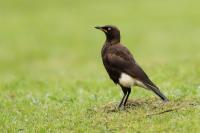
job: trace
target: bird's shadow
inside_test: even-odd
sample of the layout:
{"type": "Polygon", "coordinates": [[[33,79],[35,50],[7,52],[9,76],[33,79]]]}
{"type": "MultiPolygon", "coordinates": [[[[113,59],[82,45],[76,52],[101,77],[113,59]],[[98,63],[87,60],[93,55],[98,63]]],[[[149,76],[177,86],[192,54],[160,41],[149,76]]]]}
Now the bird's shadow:
{"type": "Polygon", "coordinates": [[[168,102],[162,102],[161,100],[154,98],[155,99],[150,98],[152,99],[132,99],[128,100],[126,106],[123,108],[119,109],[118,106],[119,103],[117,102],[112,102],[107,104],[102,107],[101,108],[102,111],[107,113],[122,112],[135,112],[133,113],[143,112],[147,115],[145,116],[151,116],[158,115],[174,111],[177,111],[183,109],[190,108],[196,106],[200,106],[200,101],[197,99],[180,99],[172,100],[168,102]]]}

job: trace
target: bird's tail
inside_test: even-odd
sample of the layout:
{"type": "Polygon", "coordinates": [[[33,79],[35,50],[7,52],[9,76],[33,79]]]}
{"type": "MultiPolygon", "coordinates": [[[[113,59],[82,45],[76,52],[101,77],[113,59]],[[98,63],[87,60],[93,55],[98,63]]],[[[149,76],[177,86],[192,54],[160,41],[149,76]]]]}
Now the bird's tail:
{"type": "Polygon", "coordinates": [[[157,86],[155,85],[153,85],[155,84],[150,81],[150,83],[144,83],[145,85],[157,95],[165,102],[168,102],[169,101],[167,97],[163,94],[161,92],[157,86]]]}

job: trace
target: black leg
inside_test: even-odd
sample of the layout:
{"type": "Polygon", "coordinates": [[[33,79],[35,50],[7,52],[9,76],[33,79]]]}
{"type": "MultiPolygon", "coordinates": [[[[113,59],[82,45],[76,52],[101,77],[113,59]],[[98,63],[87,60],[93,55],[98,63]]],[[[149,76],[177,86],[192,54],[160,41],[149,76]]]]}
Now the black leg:
{"type": "Polygon", "coordinates": [[[128,93],[124,102],[124,106],[125,106],[129,96],[131,92],[131,88],[127,88],[127,91],[128,93]]]}
{"type": "Polygon", "coordinates": [[[124,99],[127,94],[127,92],[128,92],[126,88],[122,87],[121,87],[124,94],[123,98],[122,98],[120,103],[118,107],[119,108],[122,106],[124,99]]]}

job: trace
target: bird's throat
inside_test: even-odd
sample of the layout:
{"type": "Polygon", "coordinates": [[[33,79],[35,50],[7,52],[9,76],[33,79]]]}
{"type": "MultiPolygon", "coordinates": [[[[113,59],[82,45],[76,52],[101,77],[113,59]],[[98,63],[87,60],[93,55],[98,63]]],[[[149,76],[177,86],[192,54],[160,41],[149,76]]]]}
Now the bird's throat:
{"type": "Polygon", "coordinates": [[[107,37],[106,42],[107,44],[114,45],[120,43],[120,39],[108,39],[107,37]]]}

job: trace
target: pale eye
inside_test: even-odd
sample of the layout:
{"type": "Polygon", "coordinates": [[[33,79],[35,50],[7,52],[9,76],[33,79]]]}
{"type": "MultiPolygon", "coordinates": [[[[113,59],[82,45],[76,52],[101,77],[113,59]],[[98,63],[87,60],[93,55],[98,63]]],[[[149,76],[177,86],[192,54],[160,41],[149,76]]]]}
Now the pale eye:
{"type": "Polygon", "coordinates": [[[110,26],[108,29],[109,30],[111,30],[110,26]]]}

